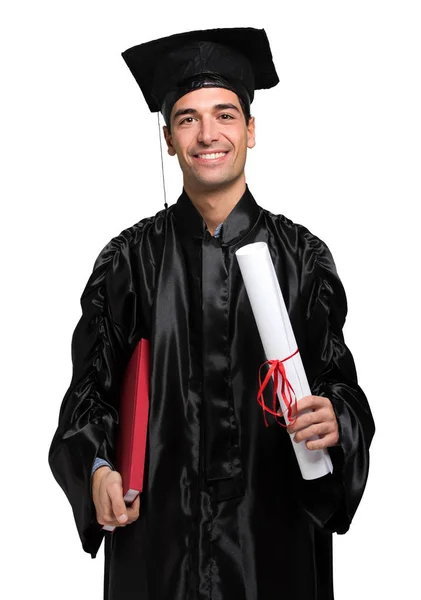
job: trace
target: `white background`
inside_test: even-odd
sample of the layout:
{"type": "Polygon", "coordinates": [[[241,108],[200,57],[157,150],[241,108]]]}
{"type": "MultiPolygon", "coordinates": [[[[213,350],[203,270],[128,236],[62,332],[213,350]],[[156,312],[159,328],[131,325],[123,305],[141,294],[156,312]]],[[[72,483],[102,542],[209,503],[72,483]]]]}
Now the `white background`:
{"type": "MultiPolygon", "coordinates": [[[[420,3],[405,1],[306,1],[193,3],[92,0],[13,2],[0,16],[1,84],[1,226],[2,290],[1,379],[2,405],[1,436],[2,488],[2,598],[102,599],[103,549],[94,561],[81,548],[69,503],[48,469],[47,454],[57,423],[59,406],[71,379],[70,340],[80,313],[79,298],[102,246],[123,229],[163,208],[156,114],[151,114],[120,53],[130,46],[179,31],[240,25],[266,28],[281,84],[271,90],[257,92],[252,108],[257,127],[257,145],[250,153],[246,171],[249,185],[259,205],[305,225],[329,245],[347,293],[349,308],[344,334],[356,362],[360,383],[369,398],[377,426],[367,490],[348,534],[334,537],[336,600],[419,598],[419,497],[420,399],[418,390],[420,329],[419,284],[420,268],[418,206],[421,198],[420,171],[421,107],[420,70],[420,3]]],[[[165,156],[170,205],[177,199],[182,187],[176,159],[165,156]]]]}

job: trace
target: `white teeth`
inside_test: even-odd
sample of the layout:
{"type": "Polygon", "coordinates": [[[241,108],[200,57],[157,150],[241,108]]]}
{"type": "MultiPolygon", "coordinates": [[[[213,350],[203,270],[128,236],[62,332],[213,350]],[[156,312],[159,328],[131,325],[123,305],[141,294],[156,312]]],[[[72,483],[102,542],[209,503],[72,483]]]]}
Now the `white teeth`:
{"type": "Polygon", "coordinates": [[[223,156],[225,156],[226,152],[218,152],[220,153],[203,154],[199,154],[198,157],[202,159],[209,160],[211,160],[219,158],[223,156]]]}

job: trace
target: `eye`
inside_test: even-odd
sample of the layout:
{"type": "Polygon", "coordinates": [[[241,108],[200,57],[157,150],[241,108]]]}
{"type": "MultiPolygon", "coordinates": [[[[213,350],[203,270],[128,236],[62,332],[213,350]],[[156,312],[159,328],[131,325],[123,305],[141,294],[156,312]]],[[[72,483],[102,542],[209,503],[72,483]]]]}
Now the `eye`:
{"type": "Polygon", "coordinates": [[[235,118],[231,115],[227,113],[222,113],[224,114],[219,115],[222,120],[231,120],[235,118]]]}
{"type": "Polygon", "coordinates": [[[179,123],[179,125],[187,124],[191,124],[194,120],[194,118],[190,116],[182,119],[179,123]]]}

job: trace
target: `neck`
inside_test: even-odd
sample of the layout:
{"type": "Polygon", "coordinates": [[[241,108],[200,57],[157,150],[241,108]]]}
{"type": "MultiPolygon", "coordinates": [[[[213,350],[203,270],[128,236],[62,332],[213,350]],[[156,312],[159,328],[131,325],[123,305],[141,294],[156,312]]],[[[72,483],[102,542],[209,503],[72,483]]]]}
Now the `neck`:
{"type": "Polygon", "coordinates": [[[245,175],[244,172],[242,177],[229,186],[214,189],[204,190],[198,190],[192,189],[184,180],[184,188],[187,194],[205,222],[209,231],[213,236],[217,226],[226,220],[228,216],[243,195],[246,189],[245,175]]]}

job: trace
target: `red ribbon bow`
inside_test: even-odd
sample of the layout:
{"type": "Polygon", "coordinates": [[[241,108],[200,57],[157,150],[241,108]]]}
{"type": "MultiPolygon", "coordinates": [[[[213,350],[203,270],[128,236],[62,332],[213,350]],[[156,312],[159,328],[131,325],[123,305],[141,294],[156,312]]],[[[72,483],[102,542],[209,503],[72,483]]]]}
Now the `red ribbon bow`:
{"type": "Polygon", "coordinates": [[[275,416],[278,424],[284,427],[289,426],[282,423],[279,419],[280,415],[276,409],[278,384],[280,374],[282,378],[281,394],[287,410],[289,424],[294,424],[296,419],[292,417],[292,406],[297,401],[295,393],[286,375],[285,367],[283,363],[291,358],[298,353],[298,347],[295,352],[289,356],[281,360],[269,360],[262,364],[259,370],[259,390],[257,400],[263,410],[264,420],[267,428],[268,424],[265,413],[267,412],[275,416]],[[266,406],[263,393],[272,375],[274,375],[273,396],[273,410],[266,406]],[[261,368],[267,364],[271,365],[263,382],[261,380],[261,368]]]}

